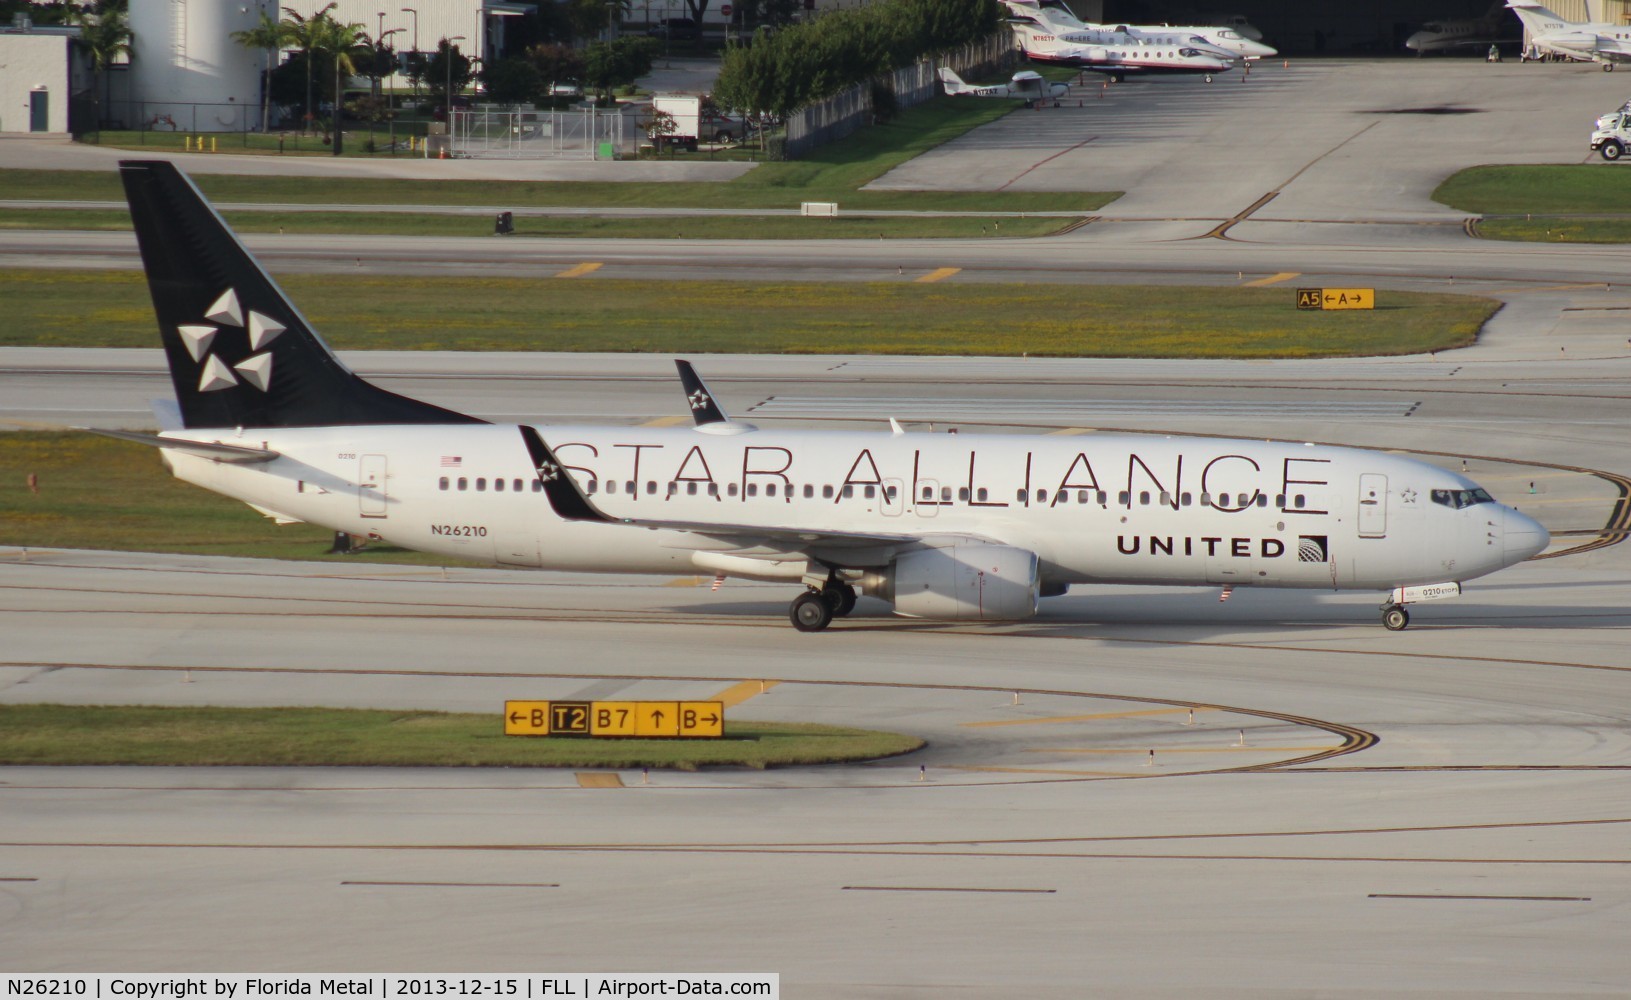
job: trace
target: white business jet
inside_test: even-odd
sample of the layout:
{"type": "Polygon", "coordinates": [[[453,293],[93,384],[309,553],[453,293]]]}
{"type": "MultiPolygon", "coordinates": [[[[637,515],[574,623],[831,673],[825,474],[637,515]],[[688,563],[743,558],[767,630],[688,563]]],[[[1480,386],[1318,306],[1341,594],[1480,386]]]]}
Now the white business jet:
{"type": "Polygon", "coordinates": [[[1602,22],[1570,22],[1533,0],[1508,0],[1507,6],[1513,9],[1529,33],[1531,42],[1539,48],[1572,58],[1587,59],[1601,63],[1604,71],[1612,71],[1616,63],[1631,60],[1631,26],[1602,22]]]}
{"type": "Polygon", "coordinates": [[[1107,434],[1088,437],[926,433],[763,430],[730,418],[689,364],[678,363],[692,427],[496,424],[381,389],[348,370],[184,175],[168,161],[123,161],[121,171],[176,398],[171,424],[156,435],[103,431],[157,447],[176,477],[244,502],[279,522],[304,522],[413,549],[506,566],[609,573],[696,573],[787,583],[798,591],[788,614],[798,630],[816,632],[853,610],[858,592],[886,601],[897,614],[938,620],[1019,620],[1036,615],[1040,599],[1093,583],[1357,589],[1384,591],[1383,624],[1404,629],[1411,602],[1460,594],[1460,583],[1524,560],[1548,545],[1547,531],[1458,474],[1398,455],[1327,446],[1214,438],[1107,434]]]}
{"type": "Polygon", "coordinates": [[[1066,66],[1103,73],[1119,83],[1128,76],[1184,74],[1202,75],[1209,84],[1213,75],[1233,68],[1237,59],[1234,55],[1201,43],[1161,44],[1117,31],[1090,29],[1062,30],[1028,15],[1016,15],[1010,19],[1010,26],[1020,47],[1028,59],[1035,62],[1066,66]]]}
{"type": "Polygon", "coordinates": [[[1468,47],[1485,47],[1490,45],[1519,41],[1518,36],[1505,13],[1505,3],[1501,0],[1495,0],[1489,11],[1479,18],[1429,21],[1405,40],[1405,47],[1421,55],[1431,52],[1439,52],[1468,47]]]}
{"type": "Polygon", "coordinates": [[[1063,83],[1048,83],[1036,71],[1022,70],[1013,74],[1009,83],[1004,85],[978,86],[967,84],[949,67],[940,67],[938,74],[947,95],[998,98],[1016,98],[1024,100],[1029,105],[1039,101],[1052,100],[1056,102],[1068,93],[1068,85],[1063,83]]]}
{"type": "Polygon", "coordinates": [[[1275,55],[1278,50],[1255,39],[1246,37],[1234,28],[1213,26],[1141,25],[1120,24],[1115,26],[1081,21],[1057,0],[1003,0],[1011,13],[1030,15],[1064,33],[1075,31],[1111,31],[1120,32],[1161,45],[1211,46],[1248,62],[1275,55]]]}

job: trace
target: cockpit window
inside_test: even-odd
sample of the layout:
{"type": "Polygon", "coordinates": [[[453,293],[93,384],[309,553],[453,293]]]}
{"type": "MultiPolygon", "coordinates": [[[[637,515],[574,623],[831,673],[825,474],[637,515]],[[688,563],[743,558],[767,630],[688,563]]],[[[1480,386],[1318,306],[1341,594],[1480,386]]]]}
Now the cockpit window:
{"type": "Polygon", "coordinates": [[[1494,502],[1492,497],[1484,490],[1480,489],[1464,490],[1436,489],[1431,491],[1431,498],[1434,503],[1442,505],[1455,509],[1462,509],[1479,504],[1494,502]]]}

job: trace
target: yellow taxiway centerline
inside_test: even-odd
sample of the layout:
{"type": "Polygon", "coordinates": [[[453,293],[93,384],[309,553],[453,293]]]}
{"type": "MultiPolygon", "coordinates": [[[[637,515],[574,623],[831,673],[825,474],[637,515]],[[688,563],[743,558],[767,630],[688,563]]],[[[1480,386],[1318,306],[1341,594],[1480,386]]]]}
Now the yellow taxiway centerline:
{"type": "Polygon", "coordinates": [[[1300,276],[1301,272],[1282,272],[1273,275],[1246,282],[1240,287],[1265,287],[1295,278],[1300,276]]]}
{"type": "Polygon", "coordinates": [[[963,269],[955,267],[942,267],[915,279],[915,283],[930,283],[937,282],[958,273],[963,269]]]}
{"type": "Polygon", "coordinates": [[[576,772],[576,778],[580,787],[587,788],[621,788],[626,787],[618,774],[610,772],[576,772]]]}
{"type": "Polygon", "coordinates": [[[723,707],[729,709],[771,689],[781,682],[772,680],[746,680],[731,686],[711,697],[701,700],[721,702],[723,707]]]}
{"type": "Polygon", "coordinates": [[[561,278],[573,278],[583,276],[601,268],[604,264],[601,262],[583,262],[554,276],[561,278]]]}

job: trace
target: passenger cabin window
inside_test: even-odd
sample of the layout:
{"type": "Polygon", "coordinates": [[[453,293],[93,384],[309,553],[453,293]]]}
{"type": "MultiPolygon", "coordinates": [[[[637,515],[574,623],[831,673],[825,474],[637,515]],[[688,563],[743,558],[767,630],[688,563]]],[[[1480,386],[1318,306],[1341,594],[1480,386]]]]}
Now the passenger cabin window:
{"type": "Polygon", "coordinates": [[[735,497],[738,495],[738,484],[733,483],[728,484],[727,491],[728,496],[735,497]]]}
{"type": "Polygon", "coordinates": [[[1027,491],[1023,489],[1016,490],[1016,501],[1023,504],[1027,501],[1027,491]]]}
{"type": "Polygon", "coordinates": [[[1122,491],[1118,493],[1118,505],[1126,507],[1131,505],[1130,498],[1130,493],[1126,491],[1122,491]]]}
{"type": "Polygon", "coordinates": [[[505,489],[505,481],[501,478],[494,479],[494,490],[497,492],[503,492],[505,489]]]}
{"type": "Polygon", "coordinates": [[[933,488],[928,486],[922,487],[922,494],[921,499],[927,501],[933,499],[933,488]]]}
{"type": "Polygon", "coordinates": [[[476,491],[485,491],[487,486],[487,480],[483,477],[478,477],[476,480],[476,491]]]}
{"type": "Polygon", "coordinates": [[[1293,500],[1293,506],[1298,509],[1302,509],[1306,506],[1305,497],[1304,495],[1296,495],[1293,500]]]}
{"type": "Polygon", "coordinates": [[[834,499],[834,487],[829,484],[822,487],[822,497],[825,499],[834,499]]]}
{"type": "Polygon", "coordinates": [[[1172,500],[1169,492],[1164,490],[1160,492],[1160,503],[1165,506],[1172,506],[1172,500]]]}
{"type": "Polygon", "coordinates": [[[1139,495],[1139,501],[1140,505],[1149,505],[1151,498],[1151,494],[1147,491],[1141,491],[1139,495]]]}
{"type": "Polygon", "coordinates": [[[711,497],[718,497],[719,491],[717,484],[710,482],[707,488],[707,495],[711,497]]]}
{"type": "Polygon", "coordinates": [[[875,499],[876,495],[876,487],[873,485],[866,485],[864,488],[864,498],[869,499],[875,499]]]}
{"type": "Polygon", "coordinates": [[[988,490],[985,488],[980,488],[977,490],[976,497],[977,501],[984,502],[988,500],[988,490]]]}
{"type": "Polygon", "coordinates": [[[950,502],[951,498],[951,488],[948,486],[941,487],[940,496],[941,501],[946,502],[950,502]]]}
{"type": "Polygon", "coordinates": [[[806,483],[803,487],[803,497],[807,499],[813,498],[814,494],[814,485],[806,483]]]}
{"type": "Polygon", "coordinates": [[[746,495],[749,497],[756,497],[758,494],[758,484],[748,484],[746,488],[746,495]]]}
{"type": "Polygon", "coordinates": [[[687,495],[693,496],[697,495],[698,489],[698,484],[694,482],[688,482],[686,485],[686,489],[687,495]]]}
{"type": "Polygon", "coordinates": [[[625,494],[633,495],[638,492],[637,486],[637,482],[631,480],[625,482],[625,494]]]}
{"type": "Polygon", "coordinates": [[[523,484],[521,479],[517,478],[512,481],[512,490],[515,492],[521,492],[523,489],[523,484]]]}
{"type": "Polygon", "coordinates": [[[656,481],[648,481],[646,485],[646,491],[647,495],[655,495],[658,489],[658,485],[656,481]]]}
{"type": "Polygon", "coordinates": [[[460,477],[457,482],[457,489],[460,491],[467,491],[469,484],[468,479],[464,477],[460,477]]]}
{"type": "MultiPolygon", "coordinates": [[[[541,480],[535,478],[531,482],[531,492],[536,493],[541,492],[543,488],[543,484],[541,480]]],[[[593,492],[594,483],[591,481],[591,492],[593,492]]]]}
{"type": "Polygon", "coordinates": [[[893,501],[897,498],[898,492],[898,488],[892,485],[885,488],[884,493],[885,496],[888,500],[893,501]]]}
{"type": "Polygon", "coordinates": [[[445,491],[449,489],[450,481],[448,477],[441,477],[439,480],[439,490],[445,491]]]}
{"type": "MultiPolygon", "coordinates": [[[[596,480],[590,479],[586,486],[586,493],[589,495],[593,495],[597,492],[598,484],[596,480]]],[[[539,484],[535,479],[534,483],[535,487],[539,484]]]]}
{"type": "Polygon", "coordinates": [[[767,496],[772,497],[777,496],[777,484],[773,483],[768,483],[765,490],[767,496]]]}
{"type": "Polygon", "coordinates": [[[1266,507],[1268,502],[1267,494],[1259,493],[1256,496],[1256,504],[1259,508],[1266,507]]]}
{"type": "Polygon", "coordinates": [[[1036,493],[1036,498],[1038,503],[1046,503],[1048,498],[1048,491],[1044,489],[1039,489],[1036,493]]]}
{"type": "Polygon", "coordinates": [[[1181,506],[1191,506],[1193,498],[1191,493],[1185,492],[1180,495],[1180,502],[1181,506]]]}
{"type": "Polygon", "coordinates": [[[854,486],[851,484],[847,484],[843,486],[842,493],[843,498],[852,498],[854,495],[854,486]]]}

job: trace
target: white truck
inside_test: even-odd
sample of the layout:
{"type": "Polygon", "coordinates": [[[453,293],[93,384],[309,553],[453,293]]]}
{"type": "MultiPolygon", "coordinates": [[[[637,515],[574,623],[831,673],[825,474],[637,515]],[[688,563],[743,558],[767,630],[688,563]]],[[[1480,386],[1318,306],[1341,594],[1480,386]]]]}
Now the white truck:
{"type": "Polygon", "coordinates": [[[702,112],[702,98],[694,95],[671,94],[667,95],[654,95],[652,103],[653,111],[667,114],[674,122],[674,130],[666,134],[653,134],[649,137],[663,145],[677,145],[695,152],[699,141],[702,112]]]}
{"type": "Polygon", "coordinates": [[[695,95],[671,94],[653,96],[652,111],[666,113],[674,122],[674,130],[666,135],[651,133],[648,137],[668,145],[678,145],[695,152],[699,141],[721,143],[743,139],[747,126],[742,118],[704,110],[703,98],[695,95]]]}
{"type": "Polygon", "coordinates": [[[1622,110],[1598,119],[1596,128],[1591,137],[1590,148],[1599,152],[1605,160],[1616,161],[1631,147],[1631,112],[1622,110]]]}

